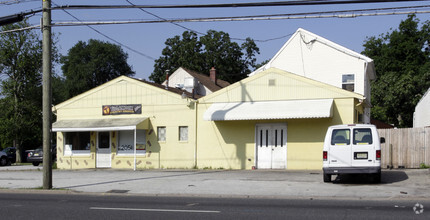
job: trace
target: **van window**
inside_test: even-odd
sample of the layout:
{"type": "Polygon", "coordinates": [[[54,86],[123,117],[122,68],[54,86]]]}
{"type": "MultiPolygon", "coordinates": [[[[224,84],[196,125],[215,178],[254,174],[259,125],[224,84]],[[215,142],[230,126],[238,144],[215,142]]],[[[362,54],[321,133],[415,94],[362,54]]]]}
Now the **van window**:
{"type": "Polygon", "coordinates": [[[350,143],[350,130],[348,129],[334,129],[332,133],[331,145],[349,145],[350,143]]]}
{"type": "Polygon", "coordinates": [[[354,129],[354,142],[353,140],[354,145],[369,145],[373,143],[373,140],[371,130],[370,128],[364,128],[360,129],[354,129]]]}

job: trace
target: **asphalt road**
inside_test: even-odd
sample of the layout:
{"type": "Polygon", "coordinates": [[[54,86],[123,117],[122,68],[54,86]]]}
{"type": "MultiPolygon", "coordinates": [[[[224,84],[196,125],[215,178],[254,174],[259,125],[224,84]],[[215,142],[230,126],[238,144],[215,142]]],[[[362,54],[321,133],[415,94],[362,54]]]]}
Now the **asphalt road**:
{"type": "Polygon", "coordinates": [[[103,194],[105,195],[77,194],[71,194],[67,192],[49,193],[40,194],[36,192],[26,193],[2,192],[0,196],[0,207],[1,219],[137,219],[403,219],[430,219],[430,201],[416,201],[402,200],[398,201],[388,200],[381,201],[369,200],[342,200],[290,199],[222,198],[182,197],[165,197],[161,196],[155,197],[147,196],[103,194]],[[420,203],[414,211],[412,207],[420,203]]]}

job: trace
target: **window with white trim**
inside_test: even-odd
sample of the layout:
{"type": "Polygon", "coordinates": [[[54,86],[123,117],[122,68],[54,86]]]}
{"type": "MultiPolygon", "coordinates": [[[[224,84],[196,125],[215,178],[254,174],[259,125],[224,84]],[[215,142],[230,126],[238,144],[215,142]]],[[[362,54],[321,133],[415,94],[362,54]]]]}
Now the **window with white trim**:
{"type": "Polygon", "coordinates": [[[90,137],[90,132],[65,132],[64,134],[65,140],[65,144],[64,155],[71,155],[73,151],[73,153],[90,153],[91,144],[89,143],[91,142],[90,137]]]}
{"type": "Polygon", "coordinates": [[[160,141],[165,142],[166,140],[166,127],[157,127],[157,133],[158,141],[160,141]]]}
{"type": "MultiPolygon", "coordinates": [[[[135,149],[134,132],[136,131],[132,130],[124,130],[118,132],[118,154],[133,154],[135,149]]],[[[144,154],[146,151],[146,130],[141,130],[137,129],[136,132],[136,146],[137,144],[136,153],[139,154],[144,154]]]]}
{"type": "Polygon", "coordinates": [[[188,126],[179,126],[179,141],[188,141],[188,126]]]}
{"type": "Polygon", "coordinates": [[[354,74],[343,74],[342,77],[342,89],[347,90],[353,92],[354,92],[354,86],[355,78],[354,74]]]}

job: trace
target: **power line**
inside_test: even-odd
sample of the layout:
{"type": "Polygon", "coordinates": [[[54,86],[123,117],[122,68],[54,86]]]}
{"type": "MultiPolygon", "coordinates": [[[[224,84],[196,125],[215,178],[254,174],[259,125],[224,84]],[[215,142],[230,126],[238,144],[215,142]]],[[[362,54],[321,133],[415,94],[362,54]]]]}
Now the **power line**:
{"type": "Polygon", "coordinates": [[[68,5],[55,7],[51,8],[54,10],[59,9],[117,9],[140,8],[151,8],[168,9],[191,8],[228,8],[251,7],[263,7],[286,6],[294,6],[317,5],[323,5],[346,4],[353,4],[376,3],[386,3],[407,2],[430,1],[428,0],[300,0],[296,1],[288,1],[266,2],[242,3],[213,4],[175,5],[68,5]]]}
{"type": "Polygon", "coordinates": [[[303,19],[316,18],[349,18],[367,16],[397,15],[408,14],[417,14],[430,13],[429,9],[428,11],[424,10],[404,11],[403,12],[394,10],[398,10],[426,8],[430,7],[430,5],[424,6],[417,6],[397,7],[387,8],[365,9],[352,10],[334,11],[309,12],[301,13],[279,14],[262,15],[240,16],[219,17],[197,18],[193,18],[154,20],[139,20],[117,21],[99,21],[76,23],[78,22],[56,22],[52,25],[61,26],[69,26],[92,25],[124,24],[149,23],[169,23],[176,22],[174,23],[187,22],[210,22],[233,21],[246,21],[269,20],[303,19]],[[365,13],[363,12],[376,11],[387,11],[390,10],[393,12],[385,12],[365,13]]]}
{"type": "Polygon", "coordinates": [[[0,5],[10,5],[23,3],[32,2],[41,1],[39,0],[8,0],[4,1],[0,1],[0,5]]]}
{"type": "MultiPolygon", "coordinates": [[[[205,35],[204,33],[194,30],[179,24],[173,22],[169,22],[172,24],[179,27],[192,32],[197,33],[195,34],[205,35]]],[[[137,8],[144,12],[153,16],[159,19],[167,21],[167,19],[161,17],[155,14],[143,9],[144,8],[137,8]]],[[[137,6],[128,0],[126,0],[130,5],[135,6],[137,6]]]]}
{"type": "Polygon", "coordinates": [[[27,30],[38,28],[41,26],[39,25],[33,25],[35,26],[31,26],[18,29],[9,30],[0,32],[0,34],[3,34],[15,32],[27,30]]]}
{"type": "MultiPolygon", "coordinates": [[[[174,25],[189,31],[203,36],[206,34],[184,26],[176,23],[174,22],[168,22],[174,25]]],[[[291,35],[283,35],[285,36],[277,37],[273,38],[264,40],[252,39],[256,42],[267,42],[273,40],[281,39],[291,35]]],[[[143,9],[144,8],[139,8],[140,10],[161,20],[167,21],[167,19],[166,19],[148,11],[143,9]]],[[[246,41],[246,39],[240,38],[230,37],[230,39],[235,40],[242,41],[246,41]]],[[[131,5],[133,6],[137,6],[131,2],[129,0],[125,0],[131,5]]]]}
{"type": "MultiPolygon", "coordinates": [[[[84,25],[86,26],[94,31],[99,34],[112,41],[121,46],[146,58],[151,60],[155,60],[156,59],[148,55],[134,49],[116,40],[101,32],[93,27],[92,27],[89,25],[84,25]]],[[[81,20],[72,14],[65,10],[62,10],[70,16],[74,18],[76,20],[80,22],[82,22],[81,20]]],[[[52,3],[56,5],[58,4],[52,3]]],[[[54,26],[56,25],[51,25],[54,26]]]]}

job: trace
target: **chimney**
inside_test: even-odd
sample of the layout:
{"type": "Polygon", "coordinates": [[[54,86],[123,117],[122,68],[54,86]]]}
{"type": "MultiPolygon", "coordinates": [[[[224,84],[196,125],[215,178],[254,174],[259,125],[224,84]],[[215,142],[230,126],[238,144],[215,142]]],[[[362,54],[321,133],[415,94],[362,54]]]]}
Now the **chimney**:
{"type": "Polygon", "coordinates": [[[217,81],[216,74],[216,70],[213,66],[210,70],[210,77],[211,81],[215,83],[216,85],[216,79],[217,81]]]}
{"type": "Polygon", "coordinates": [[[166,83],[165,88],[167,91],[169,84],[169,70],[166,70],[166,83]]]}

